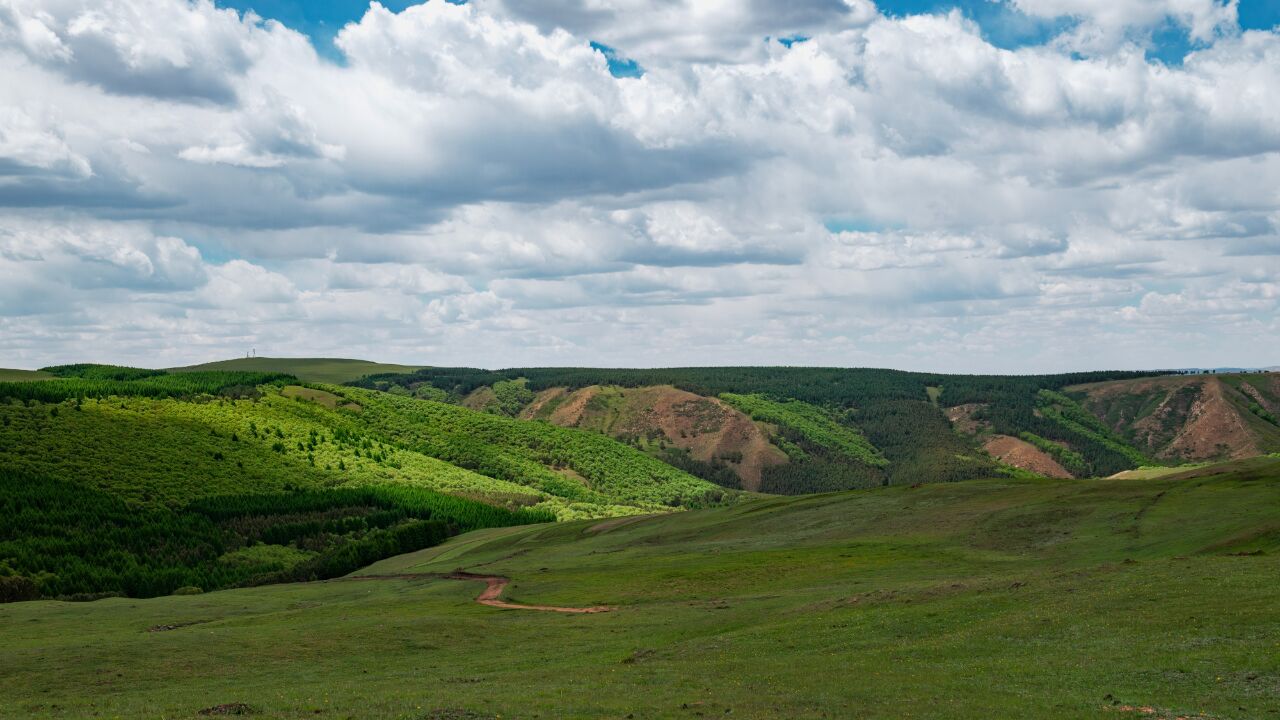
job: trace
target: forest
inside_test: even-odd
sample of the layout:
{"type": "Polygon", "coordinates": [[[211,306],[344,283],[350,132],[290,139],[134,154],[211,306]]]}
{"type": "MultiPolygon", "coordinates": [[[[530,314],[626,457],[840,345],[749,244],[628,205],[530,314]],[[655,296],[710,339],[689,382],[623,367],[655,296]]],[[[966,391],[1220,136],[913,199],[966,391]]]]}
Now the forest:
{"type": "Polygon", "coordinates": [[[257,394],[257,387],[263,385],[279,385],[293,380],[292,376],[280,373],[221,371],[170,373],[166,371],[88,364],[43,367],[42,371],[54,375],[57,379],[22,382],[0,382],[0,400],[28,402],[57,403],[68,399],[79,400],[117,396],[160,398],[189,397],[200,395],[218,395],[228,397],[251,397],[257,394]]]}
{"type": "Polygon", "coordinates": [[[418,488],[386,486],[203,497],[175,510],[164,507],[140,508],[110,494],[68,481],[0,470],[0,512],[6,521],[0,528],[0,601],[46,598],[85,599],[115,595],[145,597],[275,582],[325,579],[341,576],[385,557],[430,547],[458,533],[481,528],[554,521],[550,512],[524,509],[507,510],[418,488]]]}

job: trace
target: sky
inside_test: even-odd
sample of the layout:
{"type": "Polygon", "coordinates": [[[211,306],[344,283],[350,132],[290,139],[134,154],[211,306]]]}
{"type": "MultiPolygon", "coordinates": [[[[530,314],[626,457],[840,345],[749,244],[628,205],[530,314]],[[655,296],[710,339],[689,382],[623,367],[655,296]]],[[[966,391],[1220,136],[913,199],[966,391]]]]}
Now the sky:
{"type": "Polygon", "coordinates": [[[1280,365],[1280,3],[1264,0],[586,0],[361,3],[354,0],[0,0],[0,368],[92,361],[163,367],[245,355],[355,357],[403,363],[492,367],[533,366],[823,365],[1005,374],[1099,369],[1280,365]]]}

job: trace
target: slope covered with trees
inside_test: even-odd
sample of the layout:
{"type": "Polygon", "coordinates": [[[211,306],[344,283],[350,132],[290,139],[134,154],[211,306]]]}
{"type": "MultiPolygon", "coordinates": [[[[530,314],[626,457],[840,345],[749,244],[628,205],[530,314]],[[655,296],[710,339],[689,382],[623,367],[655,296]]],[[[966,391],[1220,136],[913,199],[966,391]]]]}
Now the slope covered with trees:
{"type": "Polygon", "coordinates": [[[0,514],[7,520],[0,528],[0,602],[43,597],[89,597],[116,594],[145,597],[281,581],[325,579],[343,575],[383,558],[435,545],[453,535],[473,529],[552,521],[552,513],[527,509],[509,510],[412,487],[383,486],[200,498],[179,509],[135,506],[119,497],[72,482],[0,470],[0,514]]]}
{"type": "Polygon", "coordinates": [[[1019,438],[1026,432],[1047,444],[1079,456],[1078,475],[1108,474],[1152,461],[1116,436],[1072,417],[1074,400],[1061,396],[1049,402],[1041,391],[1057,392],[1078,384],[1141,378],[1159,374],[1143,372],[1097,372],[1034,376],[967,376],[871,369],[764,367],[750,368],[591,369],[587,368],[521,368],[495,371],[461,368],[425,368],[413,373],[373,375],[356,382],[359,386],[419,395],[428,393],[455,402],[521,378],[530,391],[608,386],[631,388],[669,385],[707,397],[715,397],[753,405],[755,418],[773,427],[773,441],[791,460],[765,469],[761,490],[784,493],[820,492],[889,483],[952,481],[1012,472],[979,449],[983,438],[954,433],[945,413],[949,407],[972,405],[983,432],[995,432],[1019,438]],[[865,438],[865,448],[842,441],[831,431],[816,433],[812,418],[828,417],[850,437],[865,438]]]}
{"type": "Polygon", "coordinates": [[[108,593],[150,596],[188,586],[210,589],[247,583],[333,577],[392,554],[428,546],[462,530],[518,523],[667,511],[721,502],[729,493],[614,440],[592,433],[520,421],[445,404],[340,386],[301,386],[288,376],[227,371],[180,373],[87,365],[48,368],[51,379],[0,385],[0,511],[8,520],[0,544],[0,590],[10,598],[108,593]]]}

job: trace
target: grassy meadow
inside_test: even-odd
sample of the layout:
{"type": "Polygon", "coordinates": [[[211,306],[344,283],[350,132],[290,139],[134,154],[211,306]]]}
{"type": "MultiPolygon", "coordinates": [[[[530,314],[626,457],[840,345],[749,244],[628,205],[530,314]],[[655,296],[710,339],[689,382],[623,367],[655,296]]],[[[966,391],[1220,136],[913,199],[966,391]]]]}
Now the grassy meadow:
{"type": "Polygon", "coordinates": [[[202,708],[245,702],[260,717],[283,718],[822,718],[1271,718],[1280,712],[1280,525],[1280,459],[1263,458],[1143,480],[985,480],[786,498],[755,498],[736,505],[681,513],[475,531],[424,551],[390,558],[358,572],[363,579],[272,586],[148,600],[109,599],[91,603],[27,602],[0,606],[0,716],[193,718],[202,708]],[[459,571],[509,576],[508,601],[575,606],[610,605],[613,612],[576,616],[490,608],[473,603],[481,584],[409,575],[459,571]]]}

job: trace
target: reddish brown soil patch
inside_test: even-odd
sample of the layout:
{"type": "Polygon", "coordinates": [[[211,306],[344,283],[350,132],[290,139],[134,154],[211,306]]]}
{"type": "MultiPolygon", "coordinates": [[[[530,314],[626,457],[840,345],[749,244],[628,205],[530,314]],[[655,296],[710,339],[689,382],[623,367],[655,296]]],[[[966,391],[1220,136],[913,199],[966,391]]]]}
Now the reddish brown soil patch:
{"type": "MultiPolygon", "coordinates": [[[[1247,382],[1241,384],[1241,390],[1260,406],[1267,411],[1273,413],[1280,413],[1280,403],[1274,402],[1253,385],[1247,382]]],[[[1270,382],[1272,396],[1280,395],[1280,378],[1272,378],[1270,382]]]]}
{"type": "Polygon", "coordinates": [[[1192,459],[1205,459],[1223,456],[1235,459],[1255,456],[1259,454],[1255,436],[1246,424],[1238,409],[1227,401],[1225,395],[1226,385],[1215,378],[1204,383],[1200,398],[1193,404],[1183,427],[1162,454],[1166,457],[1184,457],[1192,459]]]}
{"type": "Polygon", "coordinates": [[[566,427],[577,427],[581,421],[587,405],[599,391],[600,387],[592,386],[571,393],[569,397],[553,411],[549,419],[554,424],[566,427]]]}
{"type": "Polygon", "coordinates": [[[993,457],[1006,464],[1050,477],[1059,478],[1069,478],[1074,477],[1051,456],[1033,445],[1018,438],[1004,435],[993,435],[983,445],[984,450],[993,457]]]}
{"type": "Polygon", "coordinates": [[[479,575],[459,572],[446,576],[450,579],[482,581],[486,583],[486,589],[475,598],[477,603],[493,607],[505,609],[544,611],[571,614],[590,614],[607,612],[613,609],[607,606],[598,606],[581,608],[543,605],[531,605],[509,602],[499,599],[503,590],[510,581],[507,577],[479,575]]]}
{"type": "Polygon", "coordinates": [[[729,465],[738,476],[744,489],[759,490],[763,469],[788,462],[785,454],[771,443],[766,432],[746,415],[716,398],[704,397],[668,386],[656,386],[637,388],[604,388],[593,386],[562,395],[550,395],[548,390],[535,401],[539,409],[555,398],[560,403],[547,417],[553,424],[592,430],[621,439],[643,438],[650,446],[656,444],[685,449],[691,458],[703,462],[721,461],[729,465]]]}
{"type": "Polygon", "coordinates": [[[544,605],[532,605],[508,602],[500,599],[501,593],[510,582],[509,578],[503,576],[474,574],[460,571],[448,574],[428,573],[401,573],[395,574],[351,576],[335,579],[342,582],[355,581],[399,580],[445,579],[471,581],[484,581],[487,587],[475,599],[477,603],[503,609],[540,611],[570,614],[591,614],[607,612],[615,609],[609,606],[571,607],[544,605]]]}
{"type": "Polygon", "coordinates": [[[990,424],[974,417],[977,412],[987,407],[985,403],[972,403],[946,408],[946,414],[954,429],[965,434],[973,435],[990,428],[990,424]]]}
{"type": "Polygon", "coordinates": [[[1131,437],[1137,445],[1158,458],[1188,461],[1247,458],[1260,454],[1259,438],[1244,416],[1245,411],[1241,406],[1247,398],[1217,377],[1209,375],[1192,375],[1097,383],[1070,388],[1088,393],[1083,405],[1096,416],[1105,419],[1110,415],[1113,429],[1121,435],[1131,437]],[[1107,413],[1114,404],[1131,407],[1149,406],[1154,402],[1156,408],[1139,418],[1129,413],[1107,413]],[[1134,396],[1151,398],[1145,402],[1134,402],[1134,396]]]}

